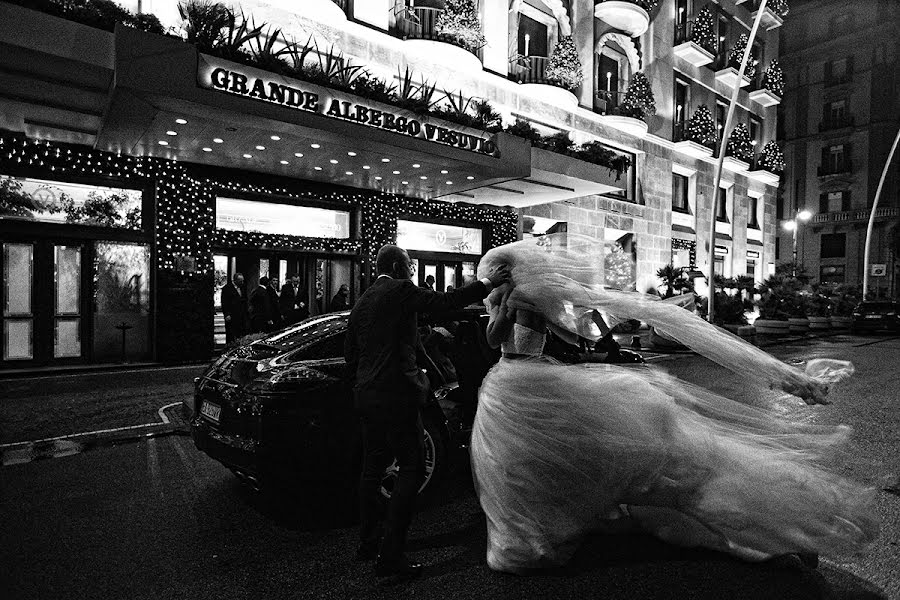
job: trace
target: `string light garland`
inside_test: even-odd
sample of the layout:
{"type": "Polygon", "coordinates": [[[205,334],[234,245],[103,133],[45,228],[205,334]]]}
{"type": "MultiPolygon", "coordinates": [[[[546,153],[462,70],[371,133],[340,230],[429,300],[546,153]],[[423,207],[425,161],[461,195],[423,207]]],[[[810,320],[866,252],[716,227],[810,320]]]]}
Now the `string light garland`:
{"type": "Polygon", "coordinates": [[[715,126],[710,110],[704,105],[699,105],[689,120],[687,131],[687,138],[692,141],[705,146],[710,146],[714,145],[717,139],[715,126]]]}
{"type": "Polygon", "coordinates": [[[774,141],[770,141],[764,147],[757,162],[757,167],[771,172],[776,174],[780,174],[784,171],[785,165],[784,155],[778,144],[774,141]]]}
{"type": "MultiPolygon", "coordinates": [[[[749,37],[746,33],[742,33],[730,51],[728,65],[734,69],[739,70],[745,49],[749,41],[749,37]]],[[[750,80],[755,76],[757,69],[758,61],[753,55],[752,50],[743,75],[750,80]]]]}
{"type": "Polygon", "coordinates": [[[547,81],[552,84],[570,91],[575,90],[582,82],[584,78],[582,65],[578,55],[578,51],[572,35],[560,38],[549,59],[544,74],[547,81]]]}
{"type": "Polygon", "coordinates": [[[784,93],[784,88],[785,84],[783,71],[778,62],[777,59],[773,59],[764,73],[762,83],[763,87],[777,96],[782,97],[784,93]]]}
{"type": "Polygon", "coordinates": [[[714,55],[717,54],[717,41],[714,29],[715,24],[713,16],[709,6],[705,6],[698,14],[693,25],[690,38],[695,43],[714,55]]]}
{"type": "Polygon", "coordinates": [[[650,83],[646,76],[641,72],[635,72],[628,87],[621,106],[620,114],[645,121],[656,113],[655,101],[650,83]]]}
{"type": "Polygon", "coordinates": [[[435,21],[435,31],[439,38],[464,48],[474,53],[487,42],[483,33],[476,6],[473,0],[446,0],[444,7],[435,21]]]}
{"type": "Polygon", "coordinates": [[[740,160],[750,162],[753,157],[753,146],[748,127],[745,123],[739,123],[733,129],[726,148],[726,156],[732,156],[740,160]]]}

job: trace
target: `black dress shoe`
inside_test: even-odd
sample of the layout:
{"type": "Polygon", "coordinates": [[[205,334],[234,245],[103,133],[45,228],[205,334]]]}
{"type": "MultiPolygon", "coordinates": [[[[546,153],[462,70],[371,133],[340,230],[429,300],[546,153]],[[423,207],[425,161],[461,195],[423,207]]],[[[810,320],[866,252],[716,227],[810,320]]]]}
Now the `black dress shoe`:
{"type": "Polygon", "coordinates": [[[358,546],[355,556],[355,560],[361,562],[375,560],[378,554],[379,543],[376,542],[371,544],[363,543],[358,546]]]}
{"type": "Polygon", "coordinates": [[[420,576],[423,568],[422,564],[403,560],[395,562],[384,562],[379,559],[375,565],[375,573],[378,578],[390,578],[395,581],[403,581],[416,578],[420,576]]]}

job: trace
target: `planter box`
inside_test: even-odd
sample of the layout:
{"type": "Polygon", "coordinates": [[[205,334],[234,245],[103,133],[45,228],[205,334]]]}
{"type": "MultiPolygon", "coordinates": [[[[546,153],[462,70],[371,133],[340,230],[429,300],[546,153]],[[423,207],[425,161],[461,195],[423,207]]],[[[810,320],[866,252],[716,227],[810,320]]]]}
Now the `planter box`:
{"type": "Polygon", "coordinates": [[[749,176],[770,186],[778,186],[780,179],[780,175],[777,174],[764,169],[753,169],[748,172],[749,176]]]}
{"type": "Polygon", "coordinates": [[[805,318],[788,318],[789,325],[789,329],[791,333],[805,333],[809,331],[810,327],[810,323],[809,319],[804,317],[805,318]]]}
{"type": "Polygon", "coordinates": [[[614,28],[624,32],[633,37],[638,37],[648,30],[650,19],[647,11],[631,2],[616,0],[601,0],[595,7],[595,16],[614,28]]]}
{"type": "Polygon", "coordinates": [[[606,115],[601,117],[601,123],[620,130],[635,136],[635,137],[642,138],[647,134],[648,128],[647,124],[642,120],[630,117],[618,115],[606,115]]]}
{"type": "Polygon", "coordinates": [[[829,317],[819,317],[811,316],[808,317],[810,330],[827,330],[831,329],[831,325],[829,317]]]}
{"type": "Polygon", "coordinates": [[[755,102],[764,107],[767,107],[779,104],[781,101],[781,97],[776,95],[767,89],[751,91],[749,95],[750,100],[755,102]]]}
{"type": "Polygon", "coordinates": [[[723,327],[728,331],[744,339],[751,340],[755,338],[757,331],[756,327],[749,325],[731,325],[727,324],[723,327]]]}
{"type": "Polygon", "coordinates": [[[549,84],[535,83],[525,83],[520,85],[520,89],[532,96],[556,107],[573,110],[578,107],[578,99],[573,93],[563,88],[549,84]]]}
{"type": "MultiPolygon", "coordinates": [[[[778,15],[767,7],[763,12],[763,15],[760,22],[761,26],[769,30],[779,27],[783,24],[783,19],[778,15]]],[[[757,10],[751,13],[751,20],[755,20],[759,11],[757,10]]]]}
{"type": "Polygon", "coordinates": [[[723,167],[731,172],[740,173],[746,173],[749,169],[749,163],[738,159],[732,156],[724,156],[723,167]]]}
{"type": "Polygon", "coordinates": [[[713,156],[713,149],[690,140],[685,140],[674,143],[674,147],[675,151],[687,156],[694,158],[708,158],[713,156]]]}
{"type": "Polygon", "coordinates": [[[442,41],[412,38],[407,38],[403,43],[408,56],[418,57],[417,60],[428,61],[432,63],[449,66],[454,69],[468,73],[475,73],[483,70],[481,59],[475,54],[466,49],[451,43],[442,41]]]}
{"type": "Polygon", "coordinates": [[[787,335],[790,331],[790,324],[788,321],[784,321],[764,319],[757,319],[753,324],[758,334],[765,335],[787,335]]]}
{"type": "Polygon", "coordinates": [[[832,329],[849,329],[851,326],[853,321],[852,317],[836,316],[831,316],[829,320],[832,329]]]}
{"type": "Polygon", "coordinates": [[[673,53],[695,67],[704,66],[714,61],[714,55],[703,48],[693,41],[687,41],[678,45],[673,48],[673,53]]]}
{"type": "Polygon", "coordinates": [[[733,67],[727,67],[716,72],[715,77],[716,81],[724,84],[731,88],[736,86],[743,87],[750,85],[751,81],[748,77],[738,78],[738,70],[733,67]]]}

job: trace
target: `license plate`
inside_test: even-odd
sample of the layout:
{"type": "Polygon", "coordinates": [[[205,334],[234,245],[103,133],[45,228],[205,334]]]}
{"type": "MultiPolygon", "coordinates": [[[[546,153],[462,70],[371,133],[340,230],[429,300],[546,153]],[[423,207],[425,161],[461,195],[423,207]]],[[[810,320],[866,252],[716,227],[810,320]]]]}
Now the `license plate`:
{"type": "Polygon", "coordinates": [[[864,317],[867,319],[881,319],[883,315],[871,314],[864,317]]]}
{"type": "Polygon", "coordinates": [[[221,412],[221,407],[215,404],[208,402],[204,402],[201,407],[201,414],[217,424],[220,420],[221,412]]]}

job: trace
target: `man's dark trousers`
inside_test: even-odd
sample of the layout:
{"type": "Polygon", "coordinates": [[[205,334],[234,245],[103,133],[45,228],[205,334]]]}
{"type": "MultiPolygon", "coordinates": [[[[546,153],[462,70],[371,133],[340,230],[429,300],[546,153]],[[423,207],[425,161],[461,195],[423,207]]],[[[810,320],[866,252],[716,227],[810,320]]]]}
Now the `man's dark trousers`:
{"type": "Polygon", "coordinates": [[[361,540],[363,544],[374,546],[377,541],[380,506],[378,489],[386,469],[396,456],[399,474],[393,488],[386,521],[386,527],[380,549],[380,555],[389,560],[402,555],[407,531],[411,520],[420,479],[424,472],[424,431],[416,397],[398,398],[396,391],[360,391],[355,398],[363,427],[365,455],[360,487],[361,540]]]}

